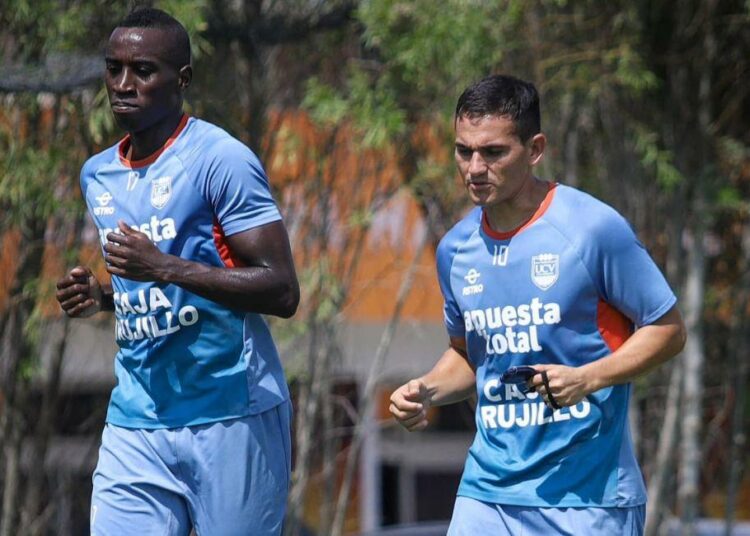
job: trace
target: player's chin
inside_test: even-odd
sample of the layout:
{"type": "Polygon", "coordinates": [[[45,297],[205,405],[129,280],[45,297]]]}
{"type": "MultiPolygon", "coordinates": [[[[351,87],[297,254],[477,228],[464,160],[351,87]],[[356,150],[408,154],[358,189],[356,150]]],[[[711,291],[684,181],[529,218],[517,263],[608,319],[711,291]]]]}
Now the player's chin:
{"type": "Polygon", "coordinates": [[[135,108],[128,111],[118,111],[112,110],[116,122],[119,128],[128,132],[135,132],[140,130],[143,128],[144,118],[142,110],[135,108]]]}
{"type": "Polygon", "coordinates": [[[469,195],[470,199],[475,206],[484,207],[492,206],[494,203],[494,196],[491,194],[479,195],[469,190],[469,195]]]}

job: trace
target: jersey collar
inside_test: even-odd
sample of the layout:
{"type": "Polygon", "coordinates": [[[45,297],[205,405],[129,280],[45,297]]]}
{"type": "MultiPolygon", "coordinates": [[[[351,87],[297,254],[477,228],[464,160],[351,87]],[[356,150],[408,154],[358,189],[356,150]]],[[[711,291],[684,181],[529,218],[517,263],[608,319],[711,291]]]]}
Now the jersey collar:
{"type": "Polygon", "coordinates": [[[188,121],[189,117],[187,114],[183,114],[182,117],[175,130],[161,147],[145,158],[137,160],[131,160],[126,157],[130,144],[130,134],[126,135],[118,144],[118,155],[122,164],[131,169],[136,168],[144,167],[155,162],[158,158],[167,148],[171,146],[184,129],[188,121]]]}
{"type": "Polygon", "coordinates": [[[540,205],[530,218],[511,231],[501,232],[493,230],[490,226],[487,216],[486,211],[482,210],[482,219],[481,223],[484,233],[491,238],[497,240],[506,240],[521,232],[533,224],[537,220],[542,217],[549,207],[553,200],[557,184],[549,182],[548,185],[548,191],[540,205]]]}

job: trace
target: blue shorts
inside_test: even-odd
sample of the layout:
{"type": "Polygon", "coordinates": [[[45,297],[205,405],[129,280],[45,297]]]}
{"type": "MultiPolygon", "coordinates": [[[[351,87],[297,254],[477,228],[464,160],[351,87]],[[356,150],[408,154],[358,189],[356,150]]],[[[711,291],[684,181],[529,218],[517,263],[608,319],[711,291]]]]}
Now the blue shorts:
{"type": "Polygon", "coordinates": [[[478,535],[509,536],[589,535],[594,536],[643,536],[646,505],[622,508],[550,508],[503,505],[487,503],[467,497],[459,496],[456,501],[453,514],[447,536],[474,536],[478,535]]]}
{"type": "Polygon", "coordinates": [[[290,474],[290,431],[291,405],[288,401],[258,415],[194,426],[170,429],[129,429],[108,424],[104,429],[97,467],[94,473],[90,528],[92,536],[134,535],[188,536],[192,527],[199,536],[279,535],[284,517],[290,474]]]}

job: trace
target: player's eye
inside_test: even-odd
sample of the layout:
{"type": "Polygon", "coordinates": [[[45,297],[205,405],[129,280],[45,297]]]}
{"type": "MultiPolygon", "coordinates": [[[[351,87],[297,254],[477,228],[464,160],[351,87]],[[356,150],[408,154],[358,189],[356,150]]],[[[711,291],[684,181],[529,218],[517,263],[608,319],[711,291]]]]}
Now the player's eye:
{"type": "Polygon", "coordinates": [[[473,154],[473,150],[467,147],[461,146],[456,146],[456,153],[462,158],[466,159],[471,158],[472,154],[473,154]]]}
{"type": "Polygon", "coordinates": [[[482,150],[483,157],[488,158],[497,158],[503,155],[506,151],[502,148],[496,147],[489,147],[482,150]]]}
{"type": "Polygon", "coordinates": [[[108,74],[112,75],[117,74],[120,70],[120,66],[115,64],[107,64],[106,66],[106,70],[108,74]]]}

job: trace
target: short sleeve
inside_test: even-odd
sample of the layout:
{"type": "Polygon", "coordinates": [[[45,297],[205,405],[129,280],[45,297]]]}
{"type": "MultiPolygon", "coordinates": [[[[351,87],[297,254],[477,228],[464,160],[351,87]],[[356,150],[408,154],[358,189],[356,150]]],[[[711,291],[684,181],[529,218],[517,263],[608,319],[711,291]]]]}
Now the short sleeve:
{"type": "Polygon", "coordinates": [[[455,248],[450,246],[448,241],[444,239],[439,245],[436,253],[437,261],[437,267],[439,284],[444,301],[444,321],[449,336],[463,338],[465,335],[465,325],[458,305],[453,294],[450,278],[451,269],[455,252],[455,248]]]}
{"type": "Polygon", "coordinates": [[[592,253],[590,257],[591,268],[602,298],[625,315],[638,327],[653,323],[670,310],[676,303],[677,299],[662,273],[625,219],[613,210],[596,229],[593,234],[592,253]]]}
{"type": "Polygon", "coordinates": [[[245,231],[281,219],[280,213],[270,191],[268,178],[258,158],[252,151],[236,140],[229,138],[218,143],[212,150],[212,155],[204,169],[207,176],[204,186],[204,194],[213,208],[216,219],[226,236],[245,231]]]}

